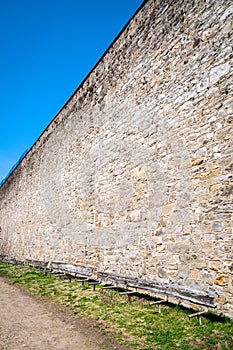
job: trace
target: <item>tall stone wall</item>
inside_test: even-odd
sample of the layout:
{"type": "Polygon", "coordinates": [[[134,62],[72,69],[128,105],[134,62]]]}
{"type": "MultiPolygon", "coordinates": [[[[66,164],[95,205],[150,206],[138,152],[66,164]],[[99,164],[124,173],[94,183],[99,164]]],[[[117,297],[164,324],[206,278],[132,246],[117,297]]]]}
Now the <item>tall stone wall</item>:
{"type": "Polygon", "coordinates": [[[0,190],[0,254],[20,260],[58,261],[88,268],[93,276],[111,280],[127,280],[142,286],[148,285],[151,291],[164,293],[182,300],[205,300],[201,304],[215,305],[217,311],[233,318],[232,277],[233,264],[232,235],[232,121],[233,100],[232,95],[232,18],[233,8],[231,0],[175,0],[148,0],[142,6],[74,94],[50,124],[0,190]]]}

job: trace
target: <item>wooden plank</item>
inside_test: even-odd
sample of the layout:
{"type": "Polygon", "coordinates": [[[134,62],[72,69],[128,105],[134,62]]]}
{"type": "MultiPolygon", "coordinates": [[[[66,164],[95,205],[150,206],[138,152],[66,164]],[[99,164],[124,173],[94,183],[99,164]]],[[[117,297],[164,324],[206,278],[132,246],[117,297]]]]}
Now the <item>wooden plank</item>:
{"type": "Polygon", "coordinates": [[[103,289],[114,289],[118,287],[114,285],[109,285],[111,286],[103,286],[103,289]]]}
{"type": "Polygon", "coordinates": [[[154,301],[149,303],[150,306],[160,304],[166,302],[166,300],[162,299],[163,300],[154,301]]]}
{"type": "Polygon", "coordinates": [[[68,264],[60,262],[51,262],[50,267],[54,269],[60,270],[75,274],[82,276],[92,276],[93,270],[93,268],[87,266],[68,264]]]}
{"type": "Polygon", "coordinates": [[[170,283],[164,283],[156,281],[143,279],[135,277],[114,274],[103,272],[98,272],[98,279],[107,283],[115,284],[127,288],[136,288],[157,294],[160,294],[173,297],[180,299],[186,300],[196,304],[204,305],[212,308],[217,306],[216,300],[217,294],[209,292],[202,290],[195,290],[187,287],[174,284],[170,283]]]}
{"type": "Polygon", "coordinates": [[[207,313],[207,311],[202,311],[192,314],[188,315],[189,319],[190,318],[202,315],[207,313]]]}

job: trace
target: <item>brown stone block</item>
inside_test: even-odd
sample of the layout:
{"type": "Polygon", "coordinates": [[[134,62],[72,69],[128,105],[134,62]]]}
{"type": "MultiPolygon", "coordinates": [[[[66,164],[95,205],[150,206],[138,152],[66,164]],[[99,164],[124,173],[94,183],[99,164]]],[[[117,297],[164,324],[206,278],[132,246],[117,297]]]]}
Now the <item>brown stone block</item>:
{"type": "Polygon", "coordinates": [[[215,192],[220,190],[224,188],[224,185],[220,183],[221,184],[215,184],[210,186],[210,192],[215,192]]]}
{"type": "Polygon", "coordinates": [[[208,266],[209,264],[209,268],[215,271],[219,271],[220,268],[221,270],[222,266],[222,262],[219,260],[210,260],[208,266]]]}
{"type": "Polygon", "coordinates": [[[208,194],[205,194],[197,196],[197,201],[201,203],[208,203],[210,198],[210,195],[208,194]]]}
{"type": "Polygon", "coordinates": [[[212,178],[217,176],[221,174],[222,173],[222,169],[220,168],[218,168],[211,171],[209,171],[203,172],[201,175],[200,173],[200,178],[203,180],[212,178]]]}
{"type": "Polygon", "coordinates": [[[217,302],[220,304],[226,304],[228,301],[225,295],[222,295],[217,298],[217,302]]]}
{"type": "Polygon", "coordinates": [[[221,286],[223,286],[227,284],[228,282],[228,275],[221,273],[217,273],[217,274],[214,280],[214,284],[221,286]]]}
{"type": "Polygon", "coordinates": [[[166,216],[171,215],[172,212],[175,204],[173,203],[171,204],[170,204],[163,206],[162,210],[163,214],[164,215],[166,216]]]}
{"type": "Polygon", "coordinates": [[[212,228],[212,224],[209,222],[202,222],[201,225],[201,232],[205,233],[210,232],[211,232],[212,228]]]}
{"type": "Polygon", "coordinates": [[[197,166],[203,163],[204,159],[205,158],[194,158],[196,159],[192,159],[191,162],[192,166],[197,166]]]}
{"type": "Polygon", "coordinates": [[[168,270],[167,272],[167,276],[165,277],[170,278],[176,278],[178,274],[178,271],[176,270],[168,270]]]}
{"type": "Polygon", "coordinates": [[[208,255],[209,254],[213,254],[213,251],[214,247],[213,243],[209,242],[201,242],[201,244],[200,251],[205,254],[206,258],[208,255]]]}
{"type": "Polygon", "coordinates": [[[199,270],[195,269],[191,270],[190,269],[190,273],[189,278],[191,279],[198,280],[199,278],[199,270]]]}

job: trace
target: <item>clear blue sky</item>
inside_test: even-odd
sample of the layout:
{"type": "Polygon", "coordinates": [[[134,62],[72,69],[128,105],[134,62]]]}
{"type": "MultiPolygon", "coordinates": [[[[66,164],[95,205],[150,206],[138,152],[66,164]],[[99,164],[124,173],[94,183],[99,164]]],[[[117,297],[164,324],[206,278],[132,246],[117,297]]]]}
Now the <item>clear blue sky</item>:
{"type": "Polygon", "coordinates": [[[34,143],[50,121],[61,108],[98,60],[143,1],[143,0],[31,0],[0,0],[0,116],[1,127],[0,148],[0,181],[4,178],[23,152],[34,143]]]}

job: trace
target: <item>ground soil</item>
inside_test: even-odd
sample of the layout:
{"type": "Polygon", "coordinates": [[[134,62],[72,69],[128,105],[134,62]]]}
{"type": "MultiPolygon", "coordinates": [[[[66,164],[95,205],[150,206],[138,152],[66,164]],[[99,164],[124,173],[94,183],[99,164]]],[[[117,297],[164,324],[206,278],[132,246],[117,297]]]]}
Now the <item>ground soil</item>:
{"type": "Polygon", "coordinates": [[[8,281],[0,278],[0,350],[19,350],[23,349],[30,350],[111,350],[129,350],[129,348],[123,346],[115,341],[111,335],[102,335],[94,321],[80,319],[75,316],[71,315],[67,309],[46,299],[33,296],[22,290],[19,286],[13,285],[8,281]]]}

